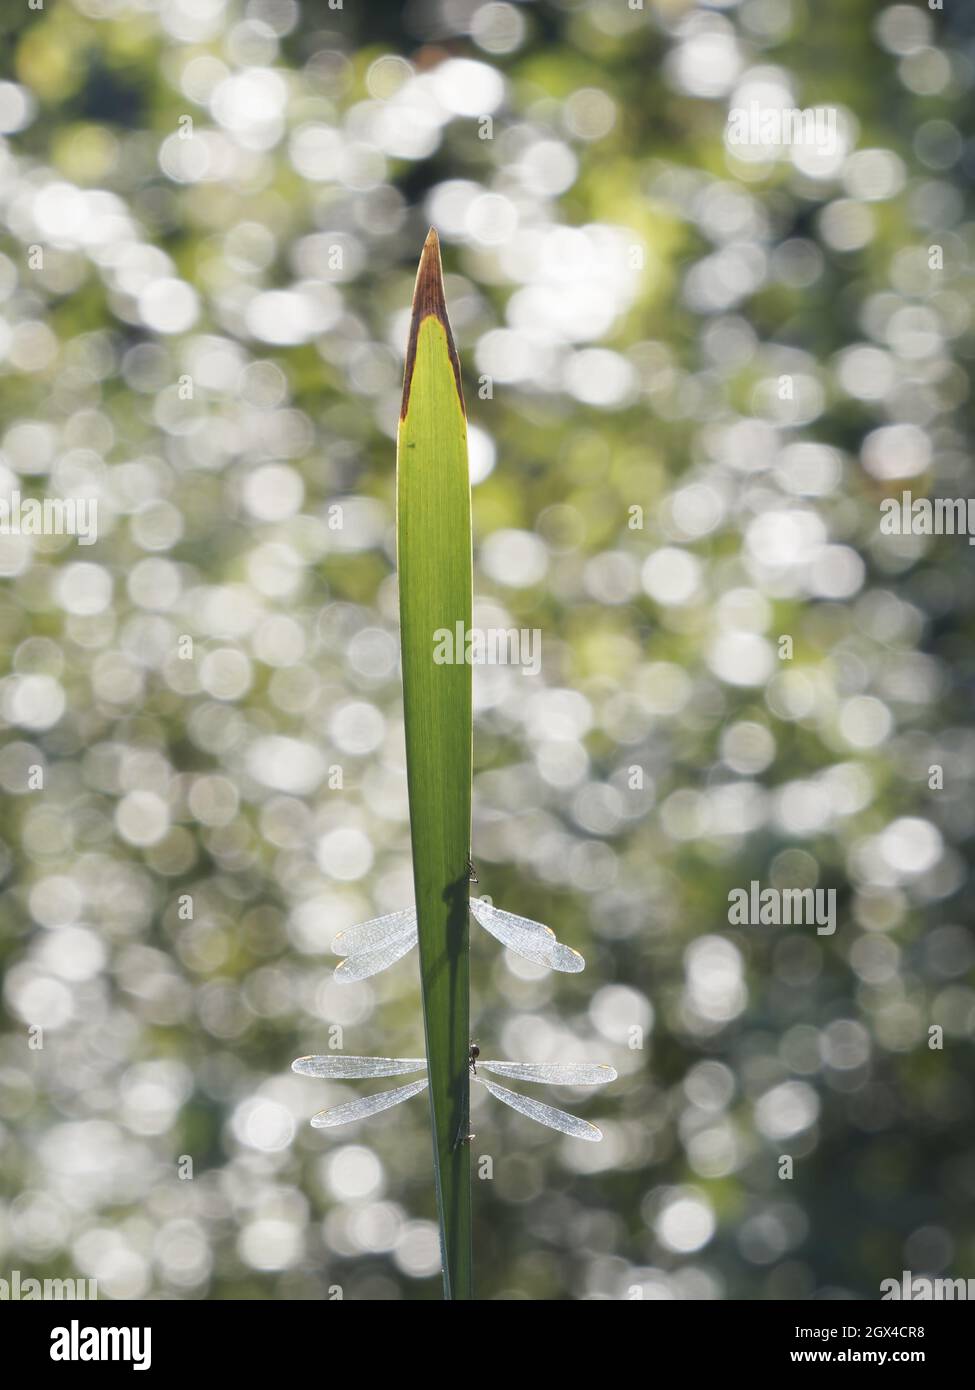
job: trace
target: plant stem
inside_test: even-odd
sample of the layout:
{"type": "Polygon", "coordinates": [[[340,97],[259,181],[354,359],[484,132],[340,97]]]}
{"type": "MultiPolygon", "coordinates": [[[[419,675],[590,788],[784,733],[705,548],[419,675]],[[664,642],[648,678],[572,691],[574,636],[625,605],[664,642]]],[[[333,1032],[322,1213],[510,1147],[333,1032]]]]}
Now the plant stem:
{"type": "Polygon", "coordinates": [[[445,1298],[472,1298],[471,1207],[469,1129],[469,877],[472,757],[471,669],[464,656],[472,617],[471,513],[466,420],[458,359],[447,319],[438,237],[431,229],[424,246],[416,279],[397,451],[397,541],[407,769],[422,991],[445,1298]],[[452,662],[434,662],[435,644],[446,630],[455,641],[452,662]],[[459,628],[466,640],[455,644],[459,628]]]}

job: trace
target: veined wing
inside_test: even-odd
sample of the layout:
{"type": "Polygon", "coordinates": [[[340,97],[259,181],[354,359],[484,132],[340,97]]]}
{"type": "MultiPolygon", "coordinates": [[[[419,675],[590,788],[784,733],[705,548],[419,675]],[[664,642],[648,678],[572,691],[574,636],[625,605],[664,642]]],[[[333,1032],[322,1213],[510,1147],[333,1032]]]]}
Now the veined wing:
{"type": "Polygon", "coordinates": [[[526,917],[504,911],[480,898],[471,898],[469,904],[471,911],[480,924],[490,931],[487,922],[496,918],[507,924],[512,929],[516,928],[523,932],[542,938],[555,939],[555,932],[545,925],[526,917]]]}
{"type": "Polygon", "coordinates": [[[497,1061],[483,1061],[478,1058],[477,1067],[510,1079],[546,1084],[572,1086],[592,1086],[606,1084],[618,1078],[616,1070],[609,1065],[586,1063],[516,1063],[497,1061]]]}
{"type": "Polygon", "coordinates": [[[334,978],[337,982],[346,983],[360,981],[382,972],[395,963],[413,949],[417,942],[417,931],[415,926],[405,935],[396,937],[380,948],[360,954],[347,956],[335,969],[334,978]]]}
{"type": "Polygon", "coordinates": [[[584,958],[576,951],[555,940],[548,944],[542,939],[520,934],[515,931],[499,929],[496,923],[487,929],[493,936],[514,953],[534,963],[561,973],[577,973],[583,970],[585,965],[584,958]]]}
{"type": "Polygon", "coordinates": [[[425,1070],[427,1063],[425,1058],[400,1058],[360,1057],[338,1054],[304,1056],[292,1062],[292,1070],[299,1074],[320,1078],[341,1079],[352,1079],[393,1076],[425,1070]]]}
{"type": "Polygon", "coordinates": [[[578,1117],[497,1085],[478,1076],[477,1080],[495,1097],[513,1109],[543,1125],[570,1136],[591,1141],[600,1141],[603,1136],[599,1129],[578,1117]]]}
{"type": "Polygon", "coordinates": [[[423,1091],[428,1085],[428,1080],[424,1078],[398,1088],[355,1100],[317,1113],[311,1119],[312,1126],[322,1128],[340,1125],[371,1116],[407,1100],[423,1091]]]}
{"type": "Polygon", "coordinates": [[[415,907],[387,914],[339,932],[331,943],[334,954],[346,956],[378,950],[395,939],[416,931],[417,921],[415,907]]]}
{"type": "Polygon", "coordinates": [[[470,903],[471,912],[482,927],[508,948],[524,958],[562,973],[576,973],[584,969],[584,959],[579,953],[557,941],[550,929],[529,919],[503,911],[478,899],[472,899],[470,903]]]}

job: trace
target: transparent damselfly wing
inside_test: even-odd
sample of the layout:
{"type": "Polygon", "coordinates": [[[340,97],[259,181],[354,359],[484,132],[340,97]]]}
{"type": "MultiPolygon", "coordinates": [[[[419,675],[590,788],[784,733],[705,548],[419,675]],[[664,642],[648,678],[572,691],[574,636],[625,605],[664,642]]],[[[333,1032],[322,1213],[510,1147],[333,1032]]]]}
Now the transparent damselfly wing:
{"type": "MultiPolygon", "coordinates": [[[[332,944],[333,950],[346,958],[334,971],[335,980],[342,983],[362,981],[386,970],[413,949],[417,941],[417,925],[415,908],[384,915],[338,933],[332,944]]],[[[520,956],[544,967],[566,973],[577,973],[585,967],[581,954],[558,942],[551,929],[531,919],[503,911],[479,899],[472,899],[470,905],[471,912],[480,925],[505,946],[520,956]]]]}
{"type": "Polygon", "coordinates": [[[384,1091],[368,1097],[363,1097],[317,1113],[311,1119],[312,1126],[322,1128],[341,1125],[372,1116],[403,1102],[422,1092],[428,1085],[428,1080],[424,1078],[392,1090],[384,1091]]]}
{"type": "Polygon", "coordinates": [[[617,1078],[617,1071],[609,1065],[586,1063],[520,1063],[496,1061],[477,1060],[478,1068],[509,1079],[545,1084],[571,1086],[591,1086],[607,1084],[617,1078]]]}
{"type": "Polygon", "coordinates": [[[576,1116],[504,1088],[482,1078],[478,1075],[475,1080],[482,1085],[495,1097],[519,1113],[547,1127],[570,1136],[590,1141],[600,1141],[603,1136],[598,1128],[576,1116]]]}
{"type": "Polygon", "coordinates": [[[485,900],[478,898],[471,898],[469,902],[470,910],[477,920],[488,930],[486,922],[498,918],[510,929],[543,940],[554,941],[556,937],[554,931],[546,925],[523,916],[503,911],[485,900]]]}
{"type": "Polygon", "coordinates": [[[336,955],[346,956],[375,951],[384,947],[392,941],[416,932],[417,920],[415,907],[387,914],[339,932],[332,942],[332,950],[336,955]]]}
{"type": "Polygon", "coordinates": [[[407,954],[416,946],[418,938],[415,927],[404,935],[396,936],[377,949],[347,956],[336,968],[333,974],[335,981],[342,983],[358,982],[382,972],[394,964],[407,954]]]}
{"type": "Polygon", "coordinates": [[[470,903],[471,913],[482,927],[504,945],[525,959],[563,973],[579,973],[586,963],[579,953],[558,942],[550,929],[533,920],[503,911],[479,899],[472,899],[470,903]]]}
{"type": "MultiPolygon", "coordinates": [[[[340,1054],[324,1054],[299,1058],[292,1063],[292,1070],[299,1074],[326,1079],[365,1079],[400,1075],[426,1069],[426,1059],[345,1056],[340,1054]]],[[[617,1078],[615,1069],[607,1065],[588,1063],[514,1063],[499,1061],[477,1062],[480,1067],[507,1078],[543,1084],[588,1086],[604,1084],[617,1078]]],[[[476,1074],[474,1079],[498,1099],[522,1115],[566,1135],[592,1141],[601,1140],[602,1135],[596,1126],[566,1112],[501,1087],[476,1074]]],[[[428,1081],[425,1077],[398,1088],[348,1102],[317,1113],[310,1122],[316,1127],[333,1127],[369,1117],[409,1099],[427,1088],[428,1081]]],[[[472,1043],[472,1064],[475,1047],[472,1043]]]]}
{"type": "Polygon", "coordinates": [[[292,1062],[292,1070],[299,1074],[318,1078],[339,1079],[357,1079],[375,1077],[386,1077],[427,1070],[426,1058],[391,1058],[347,1056],[340,1053],[302,1057],[292,1062]]]}

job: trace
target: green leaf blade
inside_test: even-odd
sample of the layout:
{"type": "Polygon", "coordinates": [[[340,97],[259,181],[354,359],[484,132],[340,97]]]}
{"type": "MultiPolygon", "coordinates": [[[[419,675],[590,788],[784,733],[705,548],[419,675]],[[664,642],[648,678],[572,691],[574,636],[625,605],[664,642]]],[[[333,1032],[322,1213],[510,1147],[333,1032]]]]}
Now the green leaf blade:
{"type": "Polygon", "coordinates": [[[471,668],[464,658],[472,617],[471,518],[466,419],[457,356],[447,320],[437,238],[432,230],[424,247],[417,277],[397,449],[397,539],[406,751],[419,948],[445,1296],[455,1299],[471,1298],[471,1215],[469,1125],[469,877],[472,735],[471,668]],[[435,662],[437,634],[452,633],[454,661],[435,662]]]}

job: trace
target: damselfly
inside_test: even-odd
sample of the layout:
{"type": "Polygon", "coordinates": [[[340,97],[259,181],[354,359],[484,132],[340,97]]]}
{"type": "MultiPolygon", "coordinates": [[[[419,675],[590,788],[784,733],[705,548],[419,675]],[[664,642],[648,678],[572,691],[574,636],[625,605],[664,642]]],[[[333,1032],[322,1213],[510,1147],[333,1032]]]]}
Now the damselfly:
{"type": "MultiPolygon", "coordinates": [[[[334,971],[336,981],[345,983],[363,980],[387,969],[412,950],[418,939],[416,909],[412,908],[391,913],[338,933],[332,944],[333,952],[346,958],[334,971]]],[[[472,898],[469,904],[471,915],[490,934],[516,954],[532,962],[560,972],[576,973],[584,969],[584,959],[579,953],[559,942],[550,928],[528,918],[500,910],[482,899],[472,898]]]]}
{"type": "MultiPolygon", "coordinates": [[[[472,1078],[499,1100],[521,1114],[545,1126],[570,1136],[597,1142],[604,1137],[597,1127],[578,1117],[496,1084],[480,1075],[483,1070],[508,1079],[560,1086],[593,1086],[606,1084],[616,1079],[617,1073],[612,1066],[589,1063],[515,1063],[482,1060],[472,1044],[470,1063],[472,1078]]],[[[424,1058],[382,1058],[356,1057],[333,1054],[300,1058],[292,1063],[292,1070],[301,1075],[334,1080],[398,1076],[427,1070],[424,1058]]],[[[429,1083],[425,1077],[396,1088],[351,1101],[319,1112],[312,1117],[311,1125],[322,1128],[337,1126],[368,1117],[405,1101],[422,1092],[429,1083]]]]}

